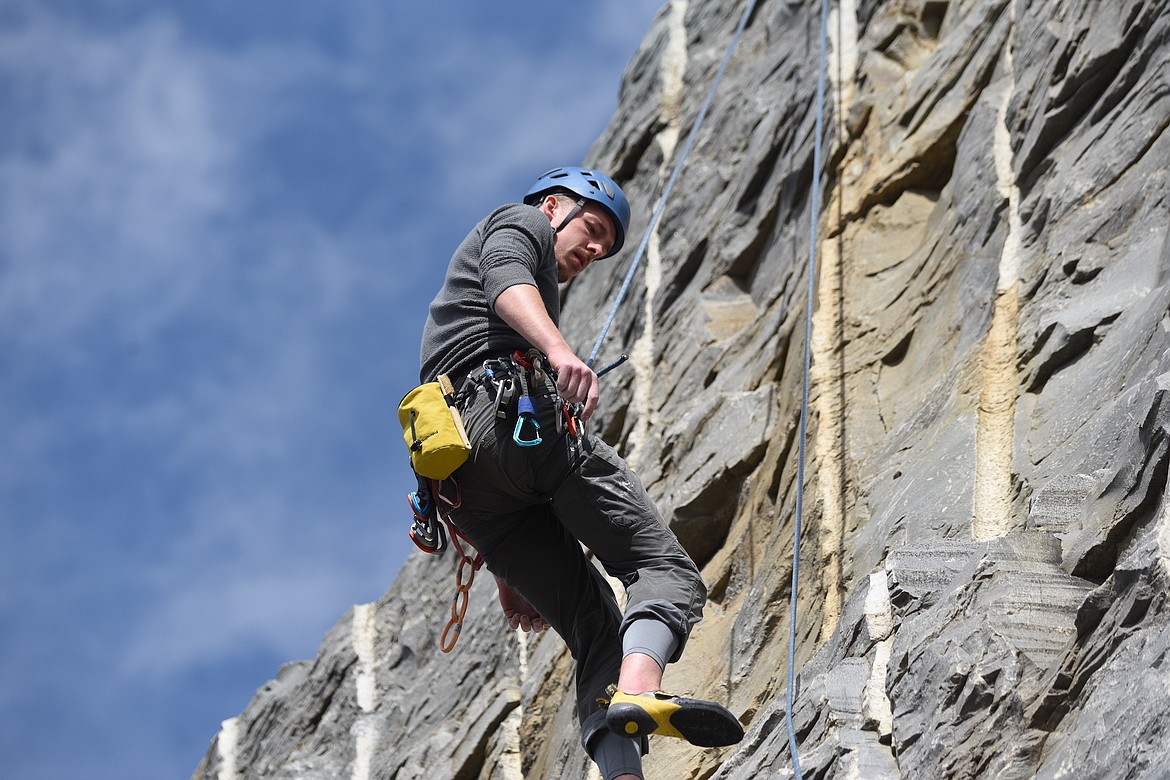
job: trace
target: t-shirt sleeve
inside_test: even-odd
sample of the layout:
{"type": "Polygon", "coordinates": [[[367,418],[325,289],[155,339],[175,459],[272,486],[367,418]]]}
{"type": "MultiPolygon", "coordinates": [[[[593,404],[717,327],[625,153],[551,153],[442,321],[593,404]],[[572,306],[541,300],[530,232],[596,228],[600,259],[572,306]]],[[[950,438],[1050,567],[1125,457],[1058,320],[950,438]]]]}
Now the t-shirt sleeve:
{"type": "Polygon", "coordinates": [[[514,205],[501,208],[485,223],[479,269],[480,279],[487,303],[494,309],[495,301],[504,290],[517,284],[537,286],[540,260],[551,247],[553,232],[546,215],[531,206],[514,205]]]}

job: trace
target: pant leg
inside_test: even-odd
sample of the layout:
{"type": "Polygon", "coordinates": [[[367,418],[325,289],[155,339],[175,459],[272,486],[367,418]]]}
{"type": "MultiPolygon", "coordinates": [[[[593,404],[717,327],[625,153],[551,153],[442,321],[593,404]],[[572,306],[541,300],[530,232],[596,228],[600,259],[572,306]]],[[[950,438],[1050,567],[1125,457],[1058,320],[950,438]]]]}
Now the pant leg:
{"type": "Polygon", "coordinates": [[[707,590],[694,563],[665,523],[636,475],[613,449],[595,436],[586,443],[586,457],[579,467],[554,488],[552,506],[560,522],[578,539],[593,551],[606,570],[626,587],[628,599],[623,628],[640,619],[653,619],[667,625],[678,638],[678,646],[671,662],[681,655],[691,628],[701,618],[707,590]]]}
{"type": "Polygon", "coordinates": [[[668,626],[679,640],[672,662],[680,656],[692,626],[700,619],[707,592],[696,567],[660,516],[637,477],[614,450],[594,436],[584,441],[579,462],[573,462],[566,437],[556,432],[556,407],[547,395],[535,398],[542,444],[523,448],[512,442],[514,419],[497,419],[492,399],[480,387],[462,412],[473,447],[471,459],[454,475],[461,482],[464,507],[452,517],[485,557],[488,567],[521,593],[563,637],[577,661],[578,714],[583,725],[594,722],[600,706],[595,701],[609,684],[616,683],[621,660],[622,629],[638,619],[654,619],[668,626]],[[628,606],[622,622],[608,585],[582,553],[578,541],[592,550],[606,570],[627,588],[628,606]]]}
{"type": "Polygon", "coordinates": [[[520,447],[512,440],[514,416],[504,420],[494,417],[493,399],[480,387],[464,419],[474,446],[471,467],[478,478],[490,482],[492,489],[533,505],[548,502],[555,516],[570,534],[594,552],[608,573],[623,583],[629,596],[625,623],[644,617],[666,623],[680,640],[675,659],[681,652],[691,628],[701,617],[707,591],[696,566],[660,515],[637,476],[614,449],[596,436],[589,436],[574,449],[565,434],[557,432],[558,399],[552,382],[531,388],[542,444],[534,447],[520,447]]]}
{"type": "Polygon", "coordinates": [[[547,408],[542,416],[543,443],[540,447],[520,448],[511,440],[513,422],[496,418],[491,398],[481,389],[462,412],[474,450],[468,462],[456,472],[463,505],[452,513],[452,519],[484,557],[487,568],[517,590],[545,618],[566,643],[576,661],[578,718],[583,722],[600,707],[596,701],[618,677],[622,655],[619,632],[622,616],[609,585],[584,553],[578,540],[551,514],[548,496],[539,489],[548,472],[566,472],[565,442],[555,434],[555,422],[547,408]]]}

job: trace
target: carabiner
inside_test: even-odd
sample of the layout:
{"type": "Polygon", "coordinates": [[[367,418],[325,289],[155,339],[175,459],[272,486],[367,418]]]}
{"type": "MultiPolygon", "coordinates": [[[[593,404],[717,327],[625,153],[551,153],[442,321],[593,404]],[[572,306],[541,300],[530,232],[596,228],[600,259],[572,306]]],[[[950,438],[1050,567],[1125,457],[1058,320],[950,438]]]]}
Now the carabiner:
{"type": "Polygon", "coordinates": [[[535,409],[530,396],[524,395],[518,400],[518,413],[513,438],[514,442],[520,447],[532,447],[542,443],[542,439],[539,433],[541,427],[535,416],[535,409]],[[536,432],[533,439],[523,439],[521,435],[522,429],[526,420],[530,421],[536,432]]]}
{"type": "Polygon", "coordinates": [[[407,498],[414,517],[409,532],[410,539],[422,550],[427,553],[434,554],[442,553],[446,547],[447,542],[443,529],[436,516],[436,506],[427,489],[420,484],[420,489],[408,494],[407,498]]]}
{"type": "Polygon", "coordinates": [[[568,430],[571,436],[575,438],[579,438],[580,422],[580,417],[583,407],[580,403],[572,404],[563,401],[562,414],[564,425],[568,430]]]}

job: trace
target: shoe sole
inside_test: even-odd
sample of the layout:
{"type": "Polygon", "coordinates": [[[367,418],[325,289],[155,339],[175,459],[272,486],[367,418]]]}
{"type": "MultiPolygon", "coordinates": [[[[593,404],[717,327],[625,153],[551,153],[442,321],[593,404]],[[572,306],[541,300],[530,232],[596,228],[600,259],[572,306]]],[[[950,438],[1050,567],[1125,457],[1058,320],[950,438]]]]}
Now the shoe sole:
{"type": "Polygon", "coordinates": [[[679,738],[699,747],[722,747],[738,743],[745,736],[742,727],[730,712],[716,703],[701,700],[676,697],[670,700],[655,700],[647,698],[646,702],[654,710],[653,714],[638,703],[628,702],[611,703],[607,716],[607,723],[612,730],[629,738],[654,734],[679,738]]]}

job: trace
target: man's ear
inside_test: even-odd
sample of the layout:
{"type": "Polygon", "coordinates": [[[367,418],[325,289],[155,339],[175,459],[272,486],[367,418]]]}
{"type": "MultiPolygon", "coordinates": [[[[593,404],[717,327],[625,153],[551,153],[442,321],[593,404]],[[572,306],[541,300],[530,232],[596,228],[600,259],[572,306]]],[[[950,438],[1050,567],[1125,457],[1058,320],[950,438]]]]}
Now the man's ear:
{"type": "Polygon", "coordinates": [[[555,196],[550,194],[544,197],[538,207],[552,222],[557,210],[559,202],[555,196]]]}

